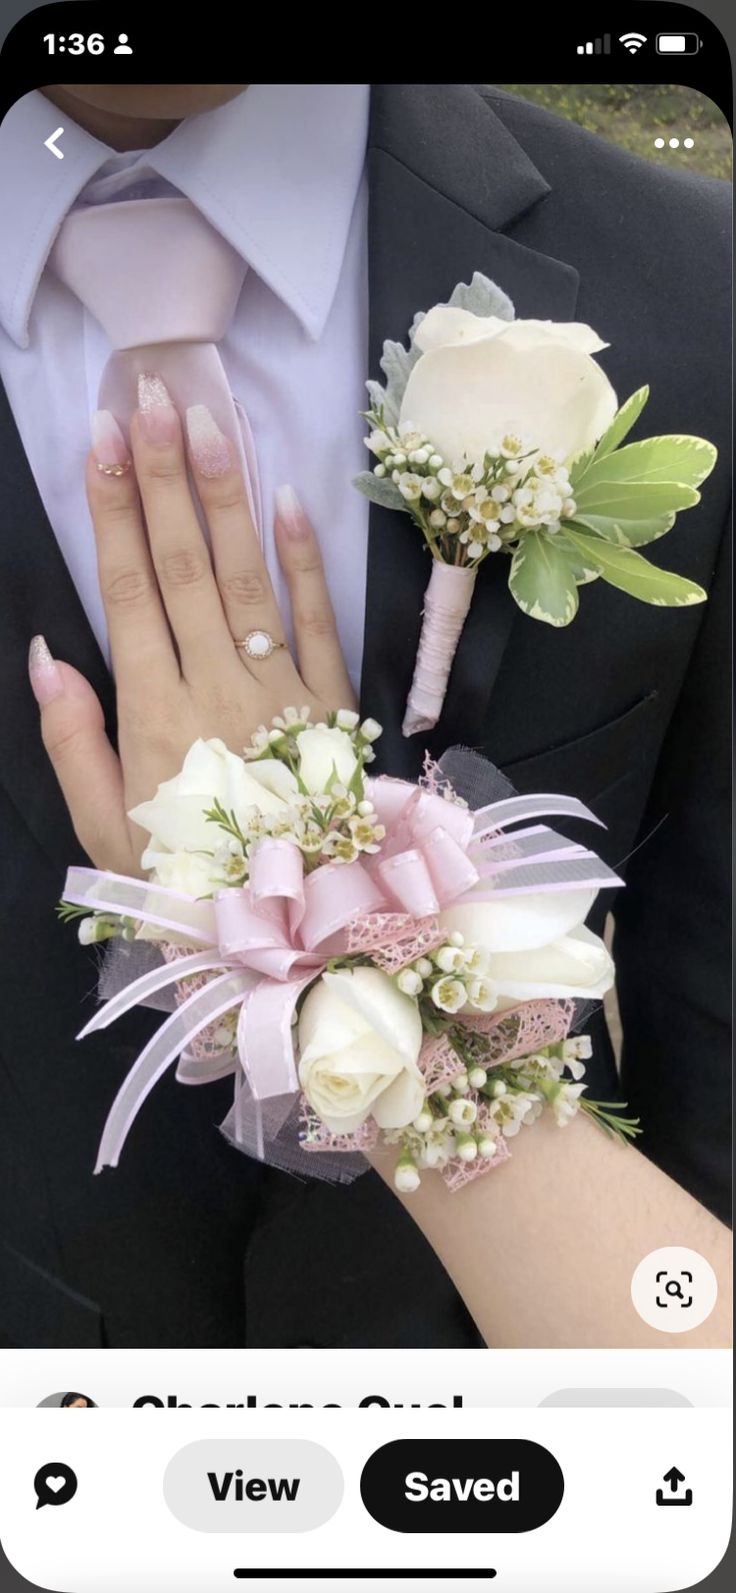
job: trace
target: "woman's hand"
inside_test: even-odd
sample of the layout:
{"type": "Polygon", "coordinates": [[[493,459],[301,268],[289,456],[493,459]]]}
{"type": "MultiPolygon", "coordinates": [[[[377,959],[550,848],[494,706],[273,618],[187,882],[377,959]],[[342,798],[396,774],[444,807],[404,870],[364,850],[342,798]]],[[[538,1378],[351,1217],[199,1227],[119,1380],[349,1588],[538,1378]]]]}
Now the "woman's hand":
{"type": "Polygon", "coordinates": [[[40,638],[31,647],[31,679],[41,710],[43,739],[63,791],[78,839],[95,865],[124,874],[139,874],[143,835],[126,817],[130,807],[153,796],[159,783],[179,772],[185,754],[197,737],[221,737],[234,752],[242,749],[259,723],[267,723],[287,705],[310,705],[315,712],[353,706],[354,696],[344,664],[316,536],[289,488],[279,494],[276,530],[279,557],[289,588],[298,664],[284,647],[259,662],[234,645],[254,630],[265,630],[277,642],[284,641],[284,628],[248,506],[245,484],[233,448],[201,406],[187,413],[189,444],[186,454],[180,419],[159,377],[144,377],[131,431],[132,462],[112,415],[97,416],[96,449],[88,460],[87,491],[96,537],[100,584],[107,619],[118,706],[119,754],[107,739],[101,707],[89,683],[69,665],[54,662],[40,638]],[[201,531],[187,479],[187,455],[208,524],[212,554],[201,531]]]}

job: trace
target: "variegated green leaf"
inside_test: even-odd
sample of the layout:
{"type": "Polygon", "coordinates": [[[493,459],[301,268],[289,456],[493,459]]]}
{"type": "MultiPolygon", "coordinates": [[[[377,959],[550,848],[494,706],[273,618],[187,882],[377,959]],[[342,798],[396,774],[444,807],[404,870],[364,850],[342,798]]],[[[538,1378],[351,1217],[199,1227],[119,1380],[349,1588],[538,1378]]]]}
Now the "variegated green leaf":
{"type": "Polygon", "coordinates": [[[672,572],[663,571],[652,565],[633,549],[613,546],[591,536],[587,536],[568,527],[565,534],[570,543],[587,559],[599,566],[604,579],[619,589],[641,601],[660,606],[689,606],[705,601],[707,594],[699,585],[672,572]]]}
{"type": "Polygon", "coordinates": [[[701,438],[683,435],[671,435],[651,438],[631,444],[592,462],[585,475],[584,490],[588,492],[594,482],[659,483],[679,483],[696,489],[711,472],[717,459],[717,451],[712,444],[701,438]]]}
{"type": "Polygon", "coordinates": [[[390,479],[376,477],[372,471],[366,471],[361,473],[353,479],[353,486],[373,502],[387,508],[405,510],[407,506],[397,486],[390,479]]]}
{"type": "Polygon", "coordinates": [[[656,540],[671,529],[677,516],[672,512],[648,518],[633,519],[613,518],[582,513],[576,513],[574,522],[587,528],[609,541],[618,545],[638,547],[656,540]]]}
{"type": "Polygon", "coordinates": [[[629,398],[619,409],[610,426],[600,439],[595,448],[575,461],[571,469],[571,481],[574,487],[580,483],[592,463],[601,459],[617,448],[628,434],[646,405],[650,390],[648,386],[644,386],[632,394],[629,398]]]}
{"type": "Polygon", "coordinates": [[[578,586],[587,584],[601,577],[601,569],[569,542],[565,537],[565,521],[562,528],[556,536],[555,546],[564,551],[568,566],[578,586]]]}
{"type": "Polygon", "coordinates": [[[576,579],[563,547],[557,546],[554,538],[536,531],[526,533],[513,556],[509,578],[509,587],[517,603],[524,613],[556,627],[568,626],[577,612],[578,606],[576,579]]]}
{"type": "Polygon", "coordinates": [[[574,490],[577,511],[586,516],[592,514],[624,521],[628,518],[642,520],[692,507],[700,501],[700,494],[695,488],[674,481],[637,483],[627,482],[592,481],[589,487],[587,479],[582,487],[574,490]]]}

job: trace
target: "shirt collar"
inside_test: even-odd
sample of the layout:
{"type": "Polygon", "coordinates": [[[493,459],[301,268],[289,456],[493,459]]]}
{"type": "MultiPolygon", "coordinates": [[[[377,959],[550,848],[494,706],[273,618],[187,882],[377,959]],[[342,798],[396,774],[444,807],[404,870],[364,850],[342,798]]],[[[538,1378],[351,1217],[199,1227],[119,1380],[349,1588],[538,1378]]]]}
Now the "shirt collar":
{"type": "MultiPolygon", "coordinates": [[[[365,158],[369,108],[369,85],[255,85],[220,109],[186,119],[160,145],[139,155],[141,166],[153,170],[190,199],[297,317],[313,339],[320,337],[336,292],[365,158]]],[[[37,286],[58,228],[80,192],[114,152],[59,113],[36,91],[15,104],[0,129],[0,213],[12,218],[0,264],[0,319],[11,337],[23,347],[28,345],[28,323],[37,286]],[[56,161],[44,144],[58,115],[63,123],[63,162],[56,161]]]]}

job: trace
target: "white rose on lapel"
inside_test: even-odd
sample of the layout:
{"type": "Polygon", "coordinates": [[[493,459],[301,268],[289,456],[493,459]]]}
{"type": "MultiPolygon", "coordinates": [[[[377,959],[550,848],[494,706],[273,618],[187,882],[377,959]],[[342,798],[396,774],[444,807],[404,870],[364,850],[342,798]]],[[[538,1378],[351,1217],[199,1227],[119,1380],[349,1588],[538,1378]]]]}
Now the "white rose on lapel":
{"type": "Polygon", "coordinates": [[[299,1020],[299,1080],[309,1104],[332,1133],[355,1133],[370,1113],[382,1128],[401,1128],[412,1122],[424,1103],[425,1091],[418,1060],[423,1038],[422,1022],[416,1002],[400,992],[388,977],[377,968],[362,967],[323,975],[306,997],[299,1020]]]}
{"type": "Polygon", "coordinates": [[[429,438],[447,461],[481,463],[487,451],[509,434],[533,441],[534,448],[569,464],[593,445],[612,422],[618,405],[612,385],[593,356],[607,346],[589,325],[532,320],[506,321],[495,316],[481,317],[459,308],[436,306],[420,322],[413,341],[422,354],[412,368],[401,404],[400,426],[410,425],[429,438]]]}
{"type": "Polygon", "coordinates": [[[410,514],[433,557],[419,646],[403,727],[406,736],[432,728],[440,716],[452,665],[481,565],[489,557],[509,558],[508,589],[523,613],[556,628],[569,625],[579,610],[579,588],[601,580],[619,591],[656,606],[687,606],[705,601],[706,593],[697,583],[649,563],[637,549],[668,532],[678,512],[700,502],[699,486],[715,465],[716,451],[706,439],[677,434],[624,443],[648,400],[649,388],[641,387],[617,410],[616,392],[595,357],[607,346],[587,324],[515,319],[511,299],[478,271],[469,284],[458,284],[448,301],[416,316],[409,332],[409,347],[387,340],[380,363],[386,384],[370,379],[367,446],[376,463],[355,479],[356,487],[378,505],[410,514]]]}

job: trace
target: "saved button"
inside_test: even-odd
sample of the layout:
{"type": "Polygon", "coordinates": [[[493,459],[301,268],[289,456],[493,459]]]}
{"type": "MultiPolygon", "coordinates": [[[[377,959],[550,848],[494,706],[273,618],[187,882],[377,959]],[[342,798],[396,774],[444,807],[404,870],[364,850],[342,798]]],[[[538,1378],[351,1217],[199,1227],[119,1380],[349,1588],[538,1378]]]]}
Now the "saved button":
{"type": "Polygon", "coordinates": [[[378,1524],[397,1532],[526,1532],[544,1525],[558,1510],[564,1494],[564,1478],[558,1462],[548,1450],[533,1441],[506,1439],[405,1440],[385,1444],[370,1457],[361,1476],[361,1497],[366,1508],[378,1524]]]}

